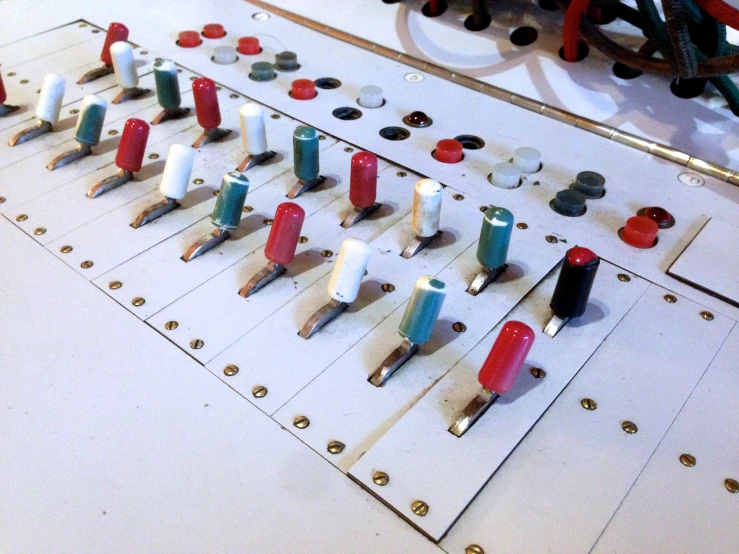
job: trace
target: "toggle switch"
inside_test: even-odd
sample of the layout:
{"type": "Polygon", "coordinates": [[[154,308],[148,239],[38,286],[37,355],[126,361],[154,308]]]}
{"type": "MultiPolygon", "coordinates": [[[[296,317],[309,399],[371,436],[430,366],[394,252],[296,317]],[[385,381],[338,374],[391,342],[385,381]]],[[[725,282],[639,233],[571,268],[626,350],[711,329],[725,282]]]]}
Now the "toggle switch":
{"type": "Polygon", "coordinates": [[[276,153],[268,149],[265,122],[265,116],[263,107],[255,102],[248,102],[241,107],[239,111],[242,140],[243,147],[247,156],[237,168],[238,171],[245,171],[262,163],[276,155],[276,153]]]}
{"type": "Polygon", "coordinates": [[[117,42],[124,42],[128,40],[129,32],[128,28],[121,23],[115,22],[109,24],[106,36],[100,57],[100,59],[103,63],[103,66],[92,70],[83,75],[79,80],[77,84],[81,85],[114,73],[113,62],[110,50],[111,46],[117,42]]]}
{"type": "Polygon", "coordinates": [[[464,409],[449,429],[451,433],[458,437],[462,437],[497,399],[499,395],[504,395],[511,391],[535,340],[534,331],[527,325],[518,321],[508,321],[503,326],[478,374],[478,380],[483,388],[478,394],[464,409]]]}
{"type": "Polygon", "coordinates": [[[16,134],[9,142],[9,146],[14,146],[28,141],[53,131],[53,127],[58,121],[65,91],[66,81],[61,76],[54,74],[47,74],[44,78],[39,94],[39,99],[36,106],[35,114],[38,120],[36,125],[23,130],[16,134]]]}
{"type": "Polygon", "coordinates": [[[432,276],[423,276],[417,280],[399,327],[399,333],[403,339],[400,346],[389,355],[375,371],[369,379],[370,383],[377,387],[382,387],[390,377],[417,352],[420,346],[426,343],[430,339],[441,310],[446,294],[445,283],[432,276]]]}
{"type": "Polygon", "coordinates": [[[541,157],[541,152],[533,147],[521,147],[515,150],[512,163],[519,168],[522,173],[530,174],[538,172],[542,168],[541,157]]]}
{"type": "Polygon", "coordinates": [[[202,237],[188,248],[182,258],[187,263],[204,254],[230,238],[231,232],[238,228],[249,187],[249,179],[241,172],[231,172],[224,175],[214,209],[211,216],[211,220],[215,228],[211,233],[202,237]]]}
{"type": "Polygon", "coordinates": [[[47,169],[52,170],[62,167],[72,162],[80,159],[92,153],[92,147],[99,143],[108,103],[101,97],[96,95],[90,95],[83,98],[76,125],[74,137],[78,144],[75,149],[60,154],[47,165],[47,169]]]}
{"type": "Polygon", "coordinates": [[[274,65],[268,62],[259,61],[252,64],[250,73],[249,74],[249,78],[254,81],[261,82],[270,81],[276,79],[276,74],[274,65]]]}
{"type": "Polygon", "coordinates": [[[137,216],[131,226],[136,229],[180,207],[178,201],[186,195],[194,160],[195,150],[188,146],[176,144],[170,146],[159,188],[165,199],[150,206],[137,216]]]}
{"type": "Polygon", "coordinates": [[[599,257],[589,249],[582,247],[574,247],[567,251],[560,272],[550,305],[553,315],[543,332],[548,336],[553,338],[572,318],[580,317],[586,310],[590,294],[600,262],[599,257]]]}
{"type": "Polygon", "coordinates": [[[286,51],[276,54],[275,58],[275,62],[274,66],[276,70],[284,72],[289,72],[296,71],[301,66],[298,64],[297,55],[294,53],[289,51],[286,51]]]}
{"type": "Polygon", "coordinates": [[[191,108],[181,107],[181,101],[182,101],[176,65],[172,61],[159,59],[154,65],[154,76],[156,87],[158,101],[163,110],[151,122],[152,125],[157,125],[166,121],[178,119],[187,116],[191,108]]]}
{"type": "Polygon", "coordinates": [[[0,75],[0,117],[7,115],[16,111],[21,108],[18,106],[10,105],[5,103],[7,99],[7,94],[3,82],[1,73],[0,75]]]}
{"type": "Polygon", "coordinates": [[[325,177],[319,175],[319,141],[317,131],[311,127],[305,126],[298,126],[293,134],[294,166],[294,172],[298,181],[287,194],[288,198],[293,199],[323,183],[325,181],[325,177]]]}
{"type": "Polygon", "coordinates": [[[237,49],[240,54],[245,55],[258,55],[262,50],[260,43],[258,38],[253,36],[249,36],[245,37],[238,38],[238,45],[237,49]]]}
{"type": "Polygon", "coordinates": [[[373,153],[367,152],[358,152],[352,156],[351,161],[349,200],[355,209],[347,216],[340,225],[345,228],[349,228],[369,216],[380,208],[381,204],[375,202],[376,198],[378,165],[377,157],[373,153]]]}
{"type": "Polygon", "coordinates": [[[361,88],[359,92],[358,104],[362,107],[373,109],[383,106],[385,102],[383,95],[383,90],[378,86],[372,85],[368,85],[361,88]]]}
{"type": "Polygon", "coordinates": [[[132,118],[126,121],[119,145],[115,161],[119,171],[114,175],[99,182],[88,191],[87,196],[92,199],[97,197],[132,180],[135,173],[141,169],[149,133],[149,125],[143,120],[132,118]]]}
{"type": "Polygon", "coordinates": [[[197,149],[208,144],[219,140],[232,132],[227,129],[222,129],[218,127],[221,123],[221,117],[215,82],[210,79],[204,77],[200,77],[193,82],[193,91],[196,113],[198,122],[204,130],[201,135],[192,146],[197,149]]]}
{"type": "Polygon", "coordinates": [[[305,212],[299,205],[291,202],[284,202],[279,205],[276,211],[265,248],[264,253],[269,263],[266,267],[254,275],[239,292],[242,297],[246,298],[252,295],[276,279],[286,271],[286,266],[293,261],[305,217],[305,212]]]}
{"type": "Polygon", "coordinates": [[[357,298],[360,286],[370,257],[371,249],[367,243],[359,239],[350,238],[343,241],[342,245],[328,284],[328,292],[331,300],[311,316],[298,334],[301,338],[308,339],[337,317],[357,298]]]}
{"type": "Polygon", "coordinates": [[[476,256],[483,268],[475,277],[466,291],[474,297],[503,273],[507,267],[506,262],[514,220],[513,214],[505,208],[491,206],[484,212],[476,256]]]}
{"type": "Polygon", "coordinates": [[[133,53],[133,48],[129,43],[120,41],[111,45],[110,50],[117,83],[121,87],[122,91],[112,100],[112,104],[118,104],[128,100],[132,100],[140,97],[148,93],[148,89],[139,88],[139,79],[135,64],[133,53]]]}
{"type": "Polygon", "coordinates": [[[619,230],[618,234],[623,241],[633,247],[643,249],[651,248],[656,244],[659,227],[658,223],[651,219],[645,216],[633,216],[627,220],[624,227],[619,230]]]}
{"type": "Polygon", "coordinates": [[[436,148],[433,152],[433,156],[437,161],[448,164],[452,164],[459,163],[464,158],[462,142],[452,139],[443,139],[439,141],[438,140],[436,148]]]}
{"type": "Polygon", "coordinates": [[[442,234],[439,228],[443,188],[437,181],[426,178],[418,181],[414,188],[414,196],[411,221],[411,227],[415,236],[400,255],[404,258],[409,259],[428,246],[431,242],[442,234]]]}
{"type": "Polygon", "coordinates": [[[290,96],[294,99],[303,101],[314,99],[317,95],[315,83],[309,79],[298,79],[293,81],[291,87],[290,96]]]}
{"type": "Polygon", "coordinates": [[[522,170],[515,164],[506,162],[502,162],[494,165],[488,179],[494,186],[505,189],[514,189],[521,185],[521,176],[522,170]]]}

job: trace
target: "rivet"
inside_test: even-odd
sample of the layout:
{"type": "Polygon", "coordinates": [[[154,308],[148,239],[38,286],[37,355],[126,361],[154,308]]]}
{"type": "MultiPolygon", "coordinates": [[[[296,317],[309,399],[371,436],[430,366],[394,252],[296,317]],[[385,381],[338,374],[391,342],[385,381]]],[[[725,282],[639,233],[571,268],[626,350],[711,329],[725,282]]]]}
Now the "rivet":
{"type": "Polygon", "coordinates": [[[262,398],[267,395],[268,391],[269,390],[265,387],[260,385],[258,385],[254,387],[252,391],[252,395],[256,398],[262,398]]]}
{"type": "Polygon", "coordinates": [[[251,206],[247,206],[249,205],[245,206],[244,206],[242,210],[244,213],[248,213],[253,211],[255,209],[251,206]]]}
{"type": "Polygon", "coordinates": [[[300,415],[294,418],[293,423],[294,426],[299,429],[303,429],[307,428],[310,424],[310,423],[309,419],[305,416],[300,415]]]}
{"type": "Polygon", "coordinates": [[[204,346],[204,342],[200,339],[192,339],[190,343],[190,347],[193,349],[199,349],[203,347],[204,346]]]}
{"type": "Polygon", "coordinates": [[[622,282],[629,282],[631,279],[629,275],[621,273],[620,272],[617,276],[618,280],[622,282]]]}
{"type": "Polygon", "coordinates": [[[636,424],[630,421],[624,421],[622,424],[622,428],[626,433],[631,434],[635,434],[638,430],[638,428],[636,424]]]}
{"type": "Polygon", "coordinates": [[[321,254],[324,258],[327,258],[333,256],[333,252],[330,250],[323,250],[321,254]]]}
{"type": "Polygon", "coordinates": [[[384,486],[388,484],[389,480],[389,475],[382,471],[376,471],[373,476],[373,481],[376,485],[380,486],[384,486]]]}
{"type": "Polygon", "coordinates": [[[452,326],[454,331],[458,333],[462,333],[466,331],[467,329],[466,325],[464,323],[460,322],[456,322],[452,326]]]}
{"type": "Polygon", "coordinates": [[[193,184],[197,185],[201,185],[204,183],[204,179],[200,178],[197,178],[193,180],[193,184]]]}
{"type": "Polygon", "coordinates": [[[332,454],[338,454],[342,452],[345,448],[345,444],[339,441],[329,441],[327,448],[327,451],[332,454]]]}
{"type": "Polygon", "coordinates": [[[696,459],[693,455],[685,453],[680,455],[679,459],[682,464],[687,467],[691,467],[695,466],[696,463],[696,459]]]}
{"type": "Polygon", "coordinates": [[[38,235],[37,236],[45,234],[47,230],[43,227],[39,227],[34,230],[34,235],[38,235]]]}
{"type": "Polygon", "coordinates": [[[199,77],[195,76],[191,76],[190,79],[192,81],[194,81],[199,77]]]}
{"type": "Polygon", "coordinates": [[[109,288],[112,290],[116,290],[121,288],[122,286],[122,282],[118,281],[111,281],[109,284],[109,288]]]}
{"type": "Polygon", "coordinates": [[[0,204],[4,203],[6,201],[6,197],[0,196],[0,204]]]}
{"type": "Polygon", "coordinates": [[[415,514],[421,517],[425,516],[428,512],[429,508],[428,504],[420,500],[416,500],[411,504],[411,508],[414,513],[415,514]]]}
{"type": "Polygon", "coordinates": [[[271,117],[273,119],[279,119],[281,116],[278,114],[272,114],[271,117]]]}
{"type": "Polygon", "coordinates": [[[273,219],[265,219],[263,222],[265,225],[270,226],[273,224],[273,219]]]}
{"type": "Polygon", "coordinates": [[[528,229],[528,224],[524,222],[521,222],[517,223],[516,227],[521,230],[525,230],[528,229]]]}
{"type": "Polygon", "coordinates": [[[552,235],[547,235],[546,238],[547,242],[548,242],[553,244],[558,243],[558,238],[552,235]]]}
{"type": "Polygon", "coordinates": [[[324,135],[319,135],[318,138],[320,140],[325,140],[326,138],[326,136],[324,135]]]}
{"type": "Polygon", "coordinates": [[[233,364],[230,364],[225,367],[223,371],[226,376],[232,376],[236,375],[239,371],[239,367],[233,364]]]}
{"type": "Polygon", "coordinates": [[[70,114],[75,115],[79,113],[79,109],[70,109],[70,114]]]}
{"type": "Polygon", "coordinates": [[[465,554],[485,554],[483,548],[476,544],[472,544],[465,548],[465,554]]]}
{"type": "Polygon", "coordinates": [[[673,295],[669,294],[665,294],[663,299],[669,303],[675,303],[677,302],[677,298],[673,295]]]}
{"type": "Polygon", "coordinates": [[[536,367],[531,367],[530,370],[531,375],[535,378],[538,379],[544,378],[546,376],[546,372],[544,369],[536,367]]]}
{"type": "Polygon", "coordinates": [[[28,79],[22,79],[21,81],[20,79],[20,84],[27,84],[29,82],[28,79]]]}
{"type": "Polygon", "coordinates": [[[459,201],[464,200],[464,196],[461,194],[454,194],[452,198],[459,201]]]}
{"type": "Polygon", "coordinates": [[[60,248],[60,252],[63,253],[70,253],[73,249],[73,247],[69,245],[65,245],[60,248]]]}
{"type": "Polygon", "coordinates": [[[302,244],[307,243],[309,239],[305,236],[300,236],[298,242],[302,244]]]}
{"type": "Polygon", "coordinates": [[[736,479],[727,478],[724,483],[727,490],[732,493],[738,493],[739,491],[739,483],[736,479]]]}
{"type": "Polygon", "coordinates": [[[80,264],[80,266],[81,268],[86,269],[90,268],[94,265],[93,262],[94,261],[88,260],[84,261],[80,264]]]}
{"type": "Polygon", "coordinates": [[[386,283],[382,285],[381,288],[384,292],[393,292],[395,291],[395,287],[393,284],[389,283],[386,283]]]}
{"type": "Polygon", "coordinates": [[[217,189],[213,191],[213,195],[216,196],[218,196],[220,191],[218,190],[220,189],[217,189]]]}
{"type": "Polygon", "coordinates": [[[581,405],[584,409],[592,411],[597,409],[597,402],[589,398],[585,398],[581,400],[581,405]]]}
{"type": "Polygon", "coordinates": [[[110,135],[113,136],[118,134],[118,131],[114,129],[112,129],[108,131],[109,136],[110,135]]]}
{"type": "Polygon", "coordinates": [[[229,98],[234,99],[236,99],[240,97],[238,96],[240,95],[233,93],[229,95],[229,98]]]}
{"type": "Polygon", "coordinates": [[[28,215],[26,214],[21,214],[16,217],[16,221],[20,222],[25,221],[28,219],[28,215]]]}
{"type": "Polygon", "coordinates": [[[165,323],[165,329],[168,330],[173,330],[177,329],[178,325],[179,325],[177,321],[173,320],[171,320],[165,323]]]}
{"type": "Polygon", "coordinates": [[[711,321],[714,319],[714,315],[710,312],[706,311],[702,311],[700,314],[703,319],[707,321],[711,321]]]}
{"type": "Polygon", "coordinates": [[[350,147],[345,147],[344,150],[344,152],[350,153],[354,151],[354,149],[350,147]]]}
{"type": "Polygon", "coordinates": [[[402,177],[400,178],[408,176],[407,175],[407,173],[403,171],[398,171],[395,176],[402,177]]]}
{"type": "Polygon", "coordinates": [[[150,153],[148,157],[149,159],[154,160],[159,158],[159,155],[156,153],[150,153]]]}
{"type": "Polygon", "coordinates": [[[139,307],[145,304],[145,299],[141,297],[135,297],[132,301],[132,305],[136,307],[139,307]]]}

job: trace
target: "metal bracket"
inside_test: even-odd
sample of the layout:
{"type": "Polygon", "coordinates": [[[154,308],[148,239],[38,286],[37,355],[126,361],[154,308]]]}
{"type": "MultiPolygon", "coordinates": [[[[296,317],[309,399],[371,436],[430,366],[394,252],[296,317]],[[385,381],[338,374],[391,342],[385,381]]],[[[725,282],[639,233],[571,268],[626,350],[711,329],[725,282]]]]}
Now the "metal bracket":
{"type": "Polygon", "coordinates": [[[0,104],[0,117],[7,115],[16,111],[20,109],[20,106],[15,106],[7,104],[0,104]]]}
{"type": "Polygon", "coordinates": [[[499,395],[483,387],[476,397],[468,404],[450,427],[448,431],[456,436],[460,437],[465,434],[495,401],[499,395]]]}
{"type": "Polygon", "coordinates": [[[331,298],[330,302],[325,305],[313,314],[298,333],[299,336],[307,340],[314,334],[320,330],[344,311],[348,306],[348,304],[331,298]]]}
{"type": "Polygon", "coordinates": [[[423,237],[417,236],[410,242],[401,255],[404,259],[409,259],[425,248],[434,240],[442,235],[442,231],[437,231],[435,234],[429,237],[423,237]]]}
{"type": "Polygon", "coordinates": [[[12,147],[18,144],[21,144],[28,141],[48,133],[52,132],[52,123],[44,120],[39,120],[35,126],[24,129],[11,138],[8,144],[12,147]]]}
{"type": "Polygon", "coordinates": [[[88,191],[87,196],[88,198],[93,199],[111,190],[132,180],[133,178],[133,173],[120,168],[117,173],[101,181],[95,185],[88,191]]]}
{"type": "Polygon", "coordinates": [[[228,129],[214,128],[212,129],[204,129],[203,133],[199,136],[197,140],[193,143],[192,147],[197,149],[210,143],[215,142],[221,139],[232,132],[228,129]]]}
{"type": "Polygon", "coordinates": [[[175,108],[165,108],[151,121],[151,125],[157,125],[166,121],[179,119],[184,117],[188,115],[191,110],[186,107],[177,107],[175,108]]]}
{"type": "Polygon", "coordinates": [[[82,85],[87,83],[101,78],[114,73],[114,69],[112,65],[107,65],[91,70],[86,73],[78,80],[77,84],[82,85]]]}
{"type": "Polygon", "coordinates": [[[132,87],[134,88],[123,89],[112,101],[113,104],[119,104],[123,102],[128,100],[132,100],[140,97],[148,93],[150,89],[145,89],[137,87],[132,87]]]}
{"type": "Polygon", "coordinates": [[[46,166],[48,170],[53,170],[64,166],[89,155],[92,153],[91,145],[79,143],[75,149],[62,153],[56,157],[46,166]]]}
{"type": "Polygon", "coordinates": [[[270,262],[267,266],[254,275],[243,288],[239,290],[239,295],[245,298],[250,296],[286,272],[285,266],[281,264],[277,264],[270,262]]]}
{"type": "Polygon", "coordinates": [[[230,231],[220,228],[216,228],[211,233],[200,238],[200,239],[190,246],[181,259],[186,262],[190,262],[197,257],[202,255],[224,242],[231,236],[230,231]]]}
{"type": "Polygon", "coordinates": [[[386,381],[404,364],[418,351],[419,346],[404,338],[400,346],[393,351],[382,363],[376,370],[368,380],[372,384],[377,387],[383,386],[386,381]]]}
{"type": "Polygon", "coordinates": [[[552,338],[554,338],[559,331],[569,322],[571,318],[567,317],[561,318],[555,314],[551,319],[546,326],[543,331],[544,334],[552,338]]]}
{"type": "Polygon", "coordinates": [[[180,205],[176,200],[166,197],[165,199],[148,207],[143,211],[137,217],[131,225],[133,228],[137,229],[142,226],[180,207],[180,205]]]}
{"type": "Polygon", "coordinates": [[[483,270],[477,274],[470,285],[467,290],[468,293],[474,296],[478,295],[486,287],[492,282],[496,280],[507,268],[507,264],[502,264],[504,265],[494,268],[483,267],[483,270]]]}
{"type": "Polygon", "coordinates": [[[236,169],[241,172],[243,172],[262,163],[276,155],[275,151],[267,151],[260,154],[254,155],[248,155],[241,163],[236,169]]]}
{"type": "Polygon", "coordinates": [[[347,229],[351,227],[357,223],[368,217],[376,211],[381,207],[381,203],[375,203],[371,206],[366,208],[356,208],[349,214],[347,216],[341,224],[342,227],[347,229]]]}
{"type": "Polygon", "coordinates": [[[318,176],[317,178],[309,180],[299,180],[290,190],[287,195],[288,198],[293,199],[312,189],[321,184],[327,179],[322,176],[318,176]]]}

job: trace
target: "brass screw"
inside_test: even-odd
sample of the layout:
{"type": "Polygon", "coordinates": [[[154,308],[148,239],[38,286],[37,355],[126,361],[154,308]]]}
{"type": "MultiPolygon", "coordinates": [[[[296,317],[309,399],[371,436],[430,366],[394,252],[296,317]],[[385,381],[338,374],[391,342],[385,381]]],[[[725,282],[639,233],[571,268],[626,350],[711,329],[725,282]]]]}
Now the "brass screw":
{"type": "Polygon", "coordinates": [[[623,431],[629,434],[635,434],[638,430],[638,428],[636,424],[630,421],[625,421],[622,423],[622,427],[623,431]]]}
{"type": "Polygon", "coordinates": [[[453,197],[454,199],[459,201],[464,200],[464,196],[461,194],[454,194],[453,197]]]}
{"type": "Polygon", "coordinates": [[[675,303],[677,302],[677,298],[674,295],[670,294],[666,294],[663,299],[669,303],[675,303]]]}
{"type": "Polygon", "coordinates": [[[693,455],[685,453],[681,455],[680,455],[679,459],[682,464],[687,467],[691,467],[695,466],[696,462],[696,458],[693,455]]]}
{"type": "Polygon", "coordinates": [[[264,222],[265,225],[270,226],[273,224],[273,219],[265,219],[264,222]]]}
{"type": "Polygon", "coordinates": [[[6,74],[8,75],[7,76],[11,77],[16,75],[16,73],[14,72],[10,72],[6,74]]]}
{"type": "Polygon", "coordinates": [[[342,452],[345,448],[345,444],[339,441],[329,441],[327,448],[327,451],[332,454],[338,454],[342,452]]]}
{"type": "Polygon", "coordinates": [[[198,185],[202,185],[204,182],[205,181],[201,178],[197,178],[193,180],[193,184],[198,185]]]}
{"type": "Polygon", "coordinates": [[[204,342],[200,339],[192,339],[190,343],[190,347],[193,349],[199,349],[203,347],[204,346],[204,342]]]}
{"type": "Polygon", "coordinates": [[[139,307],[145,304],[145,299],[141,297],[135,297],[132,301],[132,305],[136,307],[139,307]]]}
{"type": "Polygon", "coordinates": [[[373,482],[379,486],[383,486],[387,485],[390,479],[388,474],[382,471],[376,471],[373,476],[373,482]]]}
{"type": "Polygon", "coordinates": [[[344,150],[345,152],[350,153],[354,151],[354,149],[350,147],[345,147],[344,150]]]}
{"type": "Polygon", "coordinates": [[[121,288],[122,286],[122,282],[118,281],[111,281],[109,284],[109,288],[112,290],[116,290],[121,288]]]}
{"type": "Polygon", "coordinates": [[[20,79],[20,84],[27,84],[29,81],[26,79],[22,79],[21,81],[20,79]]]}
{"type": "Polygon", "coordinates": [[[240,97],[238,96],[240,95],[233,93],[229,95],[229,98],[234,99],[236,99],[240,97]]]}
{"type": "Polygon", "coordinates": [[[108,131],[108,134],[113,136],[118,134],[118,131],[114,129],[108,131]]]}
{"type": "Polygon", "coordinates": [[[521,230],[525,230],[528,229],[528,224],[524,222],[521,222],[517,223],[516,227],[521,230]]]}
{"type": "Polygon", "coordinates": [[[702,311],[700,314],[703,319],[707,321],[711,321],[714,319],[714,315],[710,312],[706,311],[702,311]]]}
{"type": "Polygon", "coordinates": [[[16,217],[16,221],[20,222],[25,221],[28,219],[28,215],[26,214],[21,214],[16,217]]]}
{"type": "Polygon", "coordinates": [[[213,191],[213,195],[216,196],[218,196],[220,191],[218,190],[220,189],[217,189],[213,191]]]}
{"type": "Polygon", "coordinates": [[[249,205],[245,206],[244,206],[242,210],[244,213],[248,213],[254,210],[255,209],[251,206],[247,206],[249,205]]]}
{"type": "Polygon", "coordinates": [[[156,153],[150,153],[148,157],[149,159],[154,160],[159,158],[159,155],[156,153]]]}
{"type": "Polygon", "coordinates": [[[273,119],[279,119],[281,116],[278,114],[272,114],[271,117],[273,119]]]}
{"type": "Polygon", "coordinates": [[[544,378],[546,376],[546,372],[544,369],[536,367],[531,367],[530,370],[531,375],[535,378],[538,379],[544,378]]]}
{"type": "Polygon", "coordinates": [[[396,174],[397,176],[402,178],[407,176],[407,173],[403,171],[398,171],[396,174]]]}
{"type": "Polygon", "coordinates": [[[75,115],[79,113],[79,109],[70,109],[70,114],[75,115]]]}
{"type": "Polygon", "coordinates": [[[236,375],[239,371],[239,367],[233,364],[230,364],[225,367],[223,371],[226,376],[232,376],[236,375]]]}
{"type": "Polygon", "coordinates": [[[293,423],[294,426],[299,429],[303,429],[307,428],[310,424],[310,423],[309,419],[305,416],[300,415],[294,418],[293,423]]]}
{"type": "Polygon", "coordinates": [[[739,491],[739,483],[736,479],[727,478],[724,483],[727,490],[731,493],[738,493],[739,491]]]}
{"type": "Polygon", "coordinates": [[[43,227],[39,227],[34,230],[34,235],[38,235],[37,236],[45,234],[47,230],[43,227]]]}
{"type": "Polygon", "coordinates": [[[629,282],[631,279],[629,275],[621,273],[620,272],[617,276],[618,280],[622,282],[629,282]]]}
{"type": "Polygon", "coordinates": [[[80,264],[80,266],[81,268],[86,269],[90,268],[94,265],[93,262],[94,261],[88,260],[84,261],[80,264]]]}
{"type": "Polygon", "coordinates": [[[429,508],[428,504],[420,500],[416,500],[411,504],[411,508],[414,513],[415,514],[421,517],[425,516],[428,512],[429,508]]]}
{"type": "Polygon", "coordinates": [[[458,333],[462,333],[466,331],[467,329],[466,325],[464,323],[460,322],[456,322],[452,326],[454,331],[458,333]]]}
{"type": "Polygon", "coordinates": [[[0,204],[4,203],[6,201],[6,197],[0,196],[0,204]]]}
{"type": "Polygon", "coordinates": [[[325,140],[326,138],[326,136],[324,135],[319,135],[318,138],[320,140],[325,140]]]}
{"type": "Polygon", "coordinates": [[[268,391],[269,390],[265,387],[260,385],[258,385],[254,387],[252,391],[252,395],[256,398],[262,398],[267,395],[268,391]]]}
{"type": "Polygon", "coordinates": [[[588,398],[585,398],[581,400],[581,405],[584,409],[592,411],[597,409],[597,402],[593,400],[588,398]]]}
{"type": "Polygon", "coordinates": [[[302,244],[307,243],[309,239],[305,236],[300,236],[298,242],[302,244]]]}
{"type": "Polygon", "coordinates": [[[465,548],[465,554],[484,554],[484,550],[479,545],[475,544],[472,544],[465,548]]]}
{"type": "Polygon", "coordinates": [[[73,249],[73,247],[69,245],[65,245],[60,248],[60,252],[65,254],[71,252],[73,249]]]}
{"type": "Polygon", "coordinates": [[[324,258],[327,258],[333,256],[333,252],[330,250],[323,250],[321,254],[324,258]]]}
{"type": "Polygon", "coordinates": [[[381,288],[384,292],[388,292],[390,293],[395,291],[395,287],[393,284],[389,283],[386,283],[382,285],[381,288]]]}
{"type": "Polygon", "coordinates": [[[548,242],[553,244],[558,243],[558,238],[552,235],[547,235],[546,238],[547,242],[548,242]]]}
{"type": "Polygon", "coordinates": [[[168,330],[173,330],[177,329],[178,325],[179,325],[177,321],[173,320],[171,320],[165,323],[165,329],[168,330]]]}

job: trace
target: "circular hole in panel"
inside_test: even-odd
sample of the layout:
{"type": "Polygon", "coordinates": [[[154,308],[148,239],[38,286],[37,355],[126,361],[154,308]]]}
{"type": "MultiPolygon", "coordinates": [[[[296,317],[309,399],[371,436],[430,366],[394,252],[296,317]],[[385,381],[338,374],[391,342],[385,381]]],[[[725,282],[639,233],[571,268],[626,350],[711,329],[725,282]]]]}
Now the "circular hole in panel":
{"type": "Polygon", "coordinates": [[[432,12],[432,2],[426,2],[422,8],[422,13],[427,17],[437,17],[443,14],[446,10],[448,6],[445,0],[439,0],[436,2],[435,13],[432,12]]]}
{"type": "Polygon", "coordinates": [[[637,78],[644,73],[640,70],[629,67],[617,61],[612,67],[612,71],[615,76],[621,79],[627,80],[637,78]]]}
{"type": "Polygon", "coordinates": [[[345,121],[358,119],[362,117],[362,112],[358,109],[351,107],[341,107],[333,110],[332,115],[337,118],[345,121]]]}
{"type": "Polygon", "coordinates": [[[317,88],[328,90],[339,88],[342,84],[340,80],[333,78],[328,77],[324,78],[315,79],[314,83],[317,88]]]}
{"type": "Polygon", "coordinates": [[[397,141],[404,140],[410,137],[410,133],[408,130],[401,127],[396,127],[392,126],[390,127],[386,127],[380,130],[379,133],[381,137],[387,140],[397,141]]]}
{"type": "Polygon", "coordinates": [[[462,144],[464,149],[473,150],[481,149],[485,146],[485,142],[479,137],[472,135],[458,135],[454,139],[462,144]]]}
{"type": "MultiPolygon", "coordinates": [[[[576,62],[581,61],[587,57],[589,53],[589,48],[585,42],[579,41],[578,44],[578,52],[576,62]]],[[[564,57],[564,47],[559,48],[559,56],[561,59],[566,61],[564,57]]]]}
{"type": "Polygon", "coordinates": [[[526,26],[515,29],[510,35],[510,39],[513,44],[517,46],[527,46],[535,42],[538,37],[538,32],[535,28],[526,26]]]}
{"type": "Polygon", "coordinates": [[[706,80],[701,78],[691,79],[685,79],[675,78],[670,85],[671,92],[677,97],[685,99],[691,99],[701,95],[705,88],[706,80]]]}

